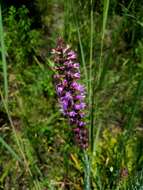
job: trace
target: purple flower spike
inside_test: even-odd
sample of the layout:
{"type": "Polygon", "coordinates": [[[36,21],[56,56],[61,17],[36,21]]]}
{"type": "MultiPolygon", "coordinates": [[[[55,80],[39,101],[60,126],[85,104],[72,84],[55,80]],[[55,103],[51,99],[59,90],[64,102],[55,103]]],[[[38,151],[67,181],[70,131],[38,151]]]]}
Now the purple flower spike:
{"type": "Polygon", "coordinates": [[[65,45],[62,39],[58,39],[57,46],[52,52],[54,56],[55,67],[54,68],[56,72],[54,76],[54,78],[56,89],[62,113],[64,114],[73,128],[76,143],[83,149],[86,149],[88,146],[88,131],[86,127],[85,128],[86,124],[84,120],[85,115],[84,110],[86,106],[84,102],[85,94],[85,90],[84,86],[78,83],[79,78],[80,80],[80,75],[79,64],[77,61],[77,57],[76,53],[72,50],[70,49],[69,45],[65,45]]]}

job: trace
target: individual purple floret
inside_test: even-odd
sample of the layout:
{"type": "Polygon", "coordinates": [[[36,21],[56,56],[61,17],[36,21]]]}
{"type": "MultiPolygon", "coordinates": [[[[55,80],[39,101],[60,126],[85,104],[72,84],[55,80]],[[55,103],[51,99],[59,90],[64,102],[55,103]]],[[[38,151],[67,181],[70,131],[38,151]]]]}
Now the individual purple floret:
{"type": "Polygon", "coordinates": [[[88,146],[88,131],[86,127],[85,128],[86,124],[84,120],[85,113],[84,112],[86,105],[84,101],[85,95],[85,90],[84,86],[78,83],[80,76],[79,63],[77,63],[77,57],[76,53],[72,50],[70,48],[68,45],[65,45],[62,39],[58,39],[57,46],[52,52],[54,56],[55,67],[54,68],[56,72],[54,76],[54,78],[56,89],[62,113],[67,117],[70,123],[73,127],[74,135],[75,135],[75,139],[77,143],[81,148],[86,149],[88,146]]]}

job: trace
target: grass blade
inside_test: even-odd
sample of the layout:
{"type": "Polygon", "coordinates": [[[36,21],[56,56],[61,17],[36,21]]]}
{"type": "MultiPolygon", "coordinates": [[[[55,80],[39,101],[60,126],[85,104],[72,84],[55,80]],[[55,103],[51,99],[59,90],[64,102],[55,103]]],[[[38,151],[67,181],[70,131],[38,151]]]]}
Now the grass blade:
{"type": "Polygon", "coordinates": [[[91,152],[93,149],[93,136],[94,132],[93,121],[93,109],[94,99],[92,98],[93,92],[93,90],[92,85],[93,87],[92,80],[92,71],[93,67],[92,69],[93,55],[93,23],[94,25],[93,20],[93,1],[91,0],[90,2],[91,6],[90,15],[90,50],[89,65],[89,84],[88,88],[89,96],[89,104],[90,110],[89,114],[90,120],[90,125],[89,136],[89,140],[91,148],[91,152]]]}
{"type": "Polygon", "coordinates": [[[106,27],[108,14],[109,6],[109,0],[104,0],[104,4],[103,15],[103,19],[102,32],[102,41],[104,39],[106,27]]]}
{"type": "Polygon", "coordinates": [[[2,137],[0,137],[0,142],[9,152],[14,158],[20,162],[22,162],[22,160],[20,158],[10,146],[6,143],[2,137]]]}
{"type": "Polygon", "coordinates": [[[80,49],[82,62],[83,66],[84,74],[85,78],[84,76],[85,79],[87,88],[88,88],[88,74],[86,64],[84,52],[82,43],[80,30],[79,27],[77,16],[75,9],[74,3],[72,0],[72,6],[74,21],[76,27],[78,38],[80,49]]]}
{"type": "Polygon", "coordinates": [[[2,18],[2,14],[1,3],[0,6],[0,39],[1,47],[2,61],[3,72],[4,82],[4,96],[7,103],[8,97],[8,86],[7,71],[7,67],[6,58],[6,54],[4,42],[4,36],[3,27],[2,18]]]}
{"type": "Polygon", "coordinates": [[[106,28],[108,14],[109,6],[109,2],[110,4],[109,0],[104,0],[103,16],[102,31],[101,39],[101,43],[100,58],[99,67],[98,82],[98,86],[99,88],[102,82],[102,73],[104,69],[103,53],[104,40],[106,28]]]}

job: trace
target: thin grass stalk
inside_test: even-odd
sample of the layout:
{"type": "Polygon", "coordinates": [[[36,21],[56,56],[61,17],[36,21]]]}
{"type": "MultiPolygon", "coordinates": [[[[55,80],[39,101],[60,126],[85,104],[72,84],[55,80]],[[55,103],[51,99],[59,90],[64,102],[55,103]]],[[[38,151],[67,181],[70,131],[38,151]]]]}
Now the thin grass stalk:
{"type": "Polygon", "coordinates": [[[21,159],[13,149],[6,143],[2,137],[0,137],[0,142],[8,151],[15,159],[22,163],[22,160],[21,159]]]}
{"type": "Polygon", "coordinates": [[[79,42],[81,54],[82,62],[84,71],[85,79],[87,84],[86,85],[88,88],[88,77],[86,65],[85,58],[84,54],[83,47],[81,39],[80,31],[79,30],[78,23],[76,22],[77,29],[79,42]]]}
{"type": "MultiPolygon", "coordinates": [[[[92,91],[96,92],[94,91],[99,88],[100,88],[100,86],[102,82],[103,78],[102,80],[102,75],[104,67],[104,59],[103,54],[104,40],[106,28],[107,21],[108,15],[109,5],[110,1],[108,0],[104,0],[103,16],[102,30],[101,41],[100,55],[99,64],[98,79],[97,77],[98,82],[97,80],[97,85],[96,89],[92,89],[94,90],[92,91]]],[[[94,123],[94,117],[92,120],[91,127],[93,127],[94,123]]],[[[96,131],[100,131],[101,127],[101,125],[99,125],[100,128],[96,131]]],[[[93,111],[92,115],[93,113],[94,115],[94,107],[93,108],[92,112],[93,111]]],[[[93,105],[94,103],[94,99],[92,96],[93,100],[93,105]]],[[[93,146],[95,145],[95,142],[93,142],[93,146]]],[[[93,151],[95,151],[95,148],[93,147],[93,151]]],[[[97,135],[96,138],[98,138],[97,135]]],[[[92,137],[93,139],[93,134],[92,137]]],[[[99,133],[98,134],[99,136],[99,133]]]]}
{"type": "Polygon", "coordinates": [[[7,104],[8,100],[8,81],[7,76],[8,76],[7,72],[7,68],[6,55],[4,40],[3,24],[2,21],[2,14],[1,3],[0,5],[0,39],[1,47],[2,63],[3,72],[4,82],[4,97],[7,104]]]}
{"type": "Polygon", "coordinates": [[[97,145],[99,138],[100,130],[101,132],[102,123],[99,123],[99,126],[97,126],[96,136],[95,137],[94,144],[93,149],[94,147],[93,152],[93,160],[96,156],[96,151],[97,145]]]}
{"type": "Polygon", "coordinates": [[[89,69],[90,67],[89,72],[89,103],[93,103],[91,102],[92,90],[92,68],[93,54],[93,1],[91,0],[90,2],[91,6],[90,15],[90,57],[89,62],[90,60],[89,65],[89,69]]]}
{"type": "Polygon", "coordinates": [[[91,181],[90,174],[90,161],[89,157],[87,153],[87,151],[83,151],[84,158],[83,162],[84,164],[84,190],[91,190],[90,179],[91,181]]]}
{"type": "Polygon", "coordinates": [[[25,160],[25,156],[23,152],[21,147],[20,142],[16,133],[16,131],[12,120],[8,109],[7,105],[0,89],[0,94],[2,101],[3,104],[7,114],[9,121],[13,131],[16,141],[17,144],[20,152],[24,160],[25,160]]]}
{"type": "Polygon", "coordinates": [[[85,78],[84,76],[85,79],[87,88],[88,88],[88,73],[86,65],[84,52],[82,43],[80,31],[79,27],[76,13],[74,4],[73,0],[72,1],[72,5],[73,17],[74,21],[77,31],[78,38],[80,49],[82,62],[84,73],[85,78]]]}
{"type": "MultiPolygon", "coordinates": [[[[99,89],[102,83],[103,78],[102,76],[104,68],[104,59],[103,54],[104,40],[106,28],[107,21],[108,15],[109,5],[110,1],[108,0],[104,0],[103,17],[102,29],[101,40],[100,54],[99,65],[98,75],[97,79],[97,83],[96,88],[94,84],[93,86],[92,91],[91,101],[92,103],[91,110],[91,117],[90,122],[91,132],[90,136],[91,134],[91,151],[94,155],[95,153],[95,149],[97,149],[93,146],[95,146],[95,141],[97,140],[94,140],[94,123],[95,119],[94,117],[95,107],[94,103],[95,105],[95,101],[94,94],[95,94],[97,89],[99,89]]],[[[98,136],[100,131],[101,130],[101,125],[98,126],[100,127],[97,131],[98,136]]],[[[96,139],[98,138],[96,134],[96,139]]]]}
{"type": "Polygon", "coordinates": [[[93,117],[94,117],[93,112],[94,114],[93,110],[93,106],[94,102],[93,104],[94,99],[93,90],[92,86],[93,88],[92,79],[92,71],[93,67],[92,69],[93,55],[93,27],[94,29],[93,24],[94,26],[93,19],[93,0],[91,0],[90,3],[91,7],[90,14],[90,52],[89,67],[89,101],[90,113],[89,111],[90,115],[90,128],[89,135],[90,139],[89,142],[90,140],[91,151],[93,151],[94,132],[93,117]]]}
{"type": "Polygon", "coordinates": [[[91,101],[90,116],[90,129],[89,133],[90,139],[90,150],[93,154],[94,148],[94,135],[95,131],[94,130],[94,126],[95,116],[94,115],[96,107],[95,104],[95,95],[93,94],[95,86],[94,88],[93,86],[91,101]]]}
{"type": "MultiPolygon", "coordinates": [[[[104,40],[106,27],[108,14],[109,6],[109,0],[104,0],[103,17],[102,31],[101,40],[100,56],[99,65],[99,72],[97,80],[97,84],[96,89],[94,84],[93,86],[93,90],[91,94],[91,97],[90,101],[92,104],[91,110],[90,125],[91,129],[90,130],[90,139],[92,156],[91,158],[91,164],[93,160],[92,159],[95,159],[96,155],[96,145],[98,140],[102,125],[101,122],[97,129],[95,140],[94,139],[94,122],[95,118],[94,117],[95,107],[94,102],[95,104],[94,92],[99,88],[101,84],[103,79],[102,80],[102,75],[104,67],[103,49],[104,45],[104,40]]],[[[91,53],[93,54],[92,50],[90,50],[90,68],[92,65],[92,57],[91,53]]],[[[91,11],[91,23],[92,25],[93,23],[93,13],[91,9],[91,11]]],[[[92,47],[92,40],[93,35],[92,31],[91,31],[91,44],[90,44],[92,47]]],[[[91,72],[90,76],[92,79],[92,70],[89,72],[91,72]]],[[[90,80],[91,83],[90,84],[92,88],[92,83],[90,80]]],[[[91,30],[92,30],[92,27],[93,25],[91,26],[91,30]]],[[[91,4],[92,2],[92,0],[91,0],[91,4]]],[[[92,48],[93,50],[93,47],[92,48]]]]}
{"type": "Polygon", "coordinates": [[[104,64],[103,50],[104,44],[104,40],[106,28],[107,21],[108,15],[109,5],[110,1],[108,0],[104,0],[103,15],[103,19],[102,30],[101,41],[100,56],[99,67],[98,82],[98,86],[99,88],[102,82],[102,75],[104,64]]]}

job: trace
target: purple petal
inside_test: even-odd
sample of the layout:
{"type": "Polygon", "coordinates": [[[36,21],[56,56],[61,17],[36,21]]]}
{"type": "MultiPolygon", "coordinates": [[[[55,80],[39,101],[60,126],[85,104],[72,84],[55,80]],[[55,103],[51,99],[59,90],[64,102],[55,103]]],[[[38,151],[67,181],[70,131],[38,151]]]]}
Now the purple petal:
{"type": "Polygon", "coordinates": [[[73,68],[79,69],[79,63],[74,63],[73,66],[73,68]]]}
{"type": "Polygon", "coordinates": [[[58,95],[62,95],[61,94],[63,91],[64,87],[60,86],[57,86],[56,89],[58,95]]]}
{"type": "Polygon", "coordinates": [[[73,99],[73,98],[70,92],[66,92],[65,96],[62,98],[68,101],[73,99]]]}
{"type": "Polygon", "coordinates": [[[80,104],[76,104],[75,106],[74,104],[74,108],[77,110],[80,110],[81,108],[80,104]]]}
{"type": "Polygon", "coordinates": [[[79,84],[75,81],[73,83],[72,81],[71,87],[75,89],[76,90],[77,89],[79,84]]]}
{"type": "Polygon", "coordinates": [[[74,98],[77,100],[83,100],[85,97],[85,95],[76,95],[74,98]]]}
{"type": "Polygon", "coordinates": [[[83,102],[79,105],[81,105],[81,109],[84,109],[86,106],[87,105],[83,102]]]}
{"type": "Polygon", "coordinates": [[[83,127],[87,124],[85,122],[81,121],[78,123],[79,128],[80,127],[83,127]]]}
{"type": "Polygon", "coordinates": [[[75,73],[73,76],[75,77],[73,78],[80,79],[80,73],[75,73]]]}
{"type": "Polygon", "coordinates": [[[69,51],[67,55],[70,56],[76,55],[76,54],[72,49],[70,52],[69,51]]]}
{"type": "Polygon", "coordinates": [[[68,54],[67,60],[73,59],[77,59],[75,58],[77,57],[75,52],[74,51],[70,51],[68,54]]]}
{"type": "Polygon", "coordinates": [[[75,104],[74,107],[76,110],[80,110],[85,108],[86,104],[82,102],[83,103],[77,104],[75,104]]]}
{"type": "Polygon", "coordinates": [[[78,114],[74,111],[72,111],[67,114],[71,117],[74,117],[78,114]]]}
{"type": "Polygon", "coordinates": [[[81,91],[79,92],[84,92],[84,90],[85,90],[83,85],[81,85],[74,81],[73,83],[72,81],[71,87],[75,89],[76,90],[81,91]]]}
{"type": "Polygon", "coordinates": [[[62,82],[63,86],[67,86],[68,84],[68,82],[65,78],[62,82]]]}
{"type": "Polygon", "coordinates": [[[64,100],[61,99],[60,102],[61,106],[63,110],[63,111],[67,111],[68,109],[68,101],[64,100]]]}
{"type": "Polygon", "coordinates": [[[73,63],[70,59],[69,61],[64,62],[64,65],[70,68],[73,68],[73,63]]]}

